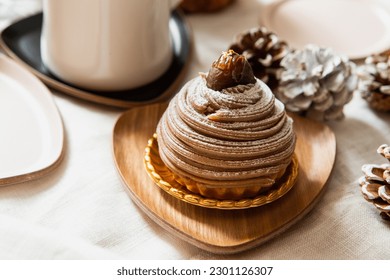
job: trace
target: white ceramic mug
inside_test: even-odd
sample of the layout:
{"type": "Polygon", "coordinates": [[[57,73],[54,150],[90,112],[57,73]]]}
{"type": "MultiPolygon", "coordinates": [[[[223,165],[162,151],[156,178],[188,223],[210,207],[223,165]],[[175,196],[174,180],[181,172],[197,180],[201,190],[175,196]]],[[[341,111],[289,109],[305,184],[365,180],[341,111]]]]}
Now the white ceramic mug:
{"type": "Polygon", "coordinates": [[[173,56],[172,41],[170,37],[169,22],[171,11],[179,1],[175,0],[43,0],[43,23],[41,41],[41,55],[44,64],[53,74],[64,81],[85,89],[104,91],[114,91],[135,88],[146,84],[156,79],[164,73],[170,65],[173,56]]]}

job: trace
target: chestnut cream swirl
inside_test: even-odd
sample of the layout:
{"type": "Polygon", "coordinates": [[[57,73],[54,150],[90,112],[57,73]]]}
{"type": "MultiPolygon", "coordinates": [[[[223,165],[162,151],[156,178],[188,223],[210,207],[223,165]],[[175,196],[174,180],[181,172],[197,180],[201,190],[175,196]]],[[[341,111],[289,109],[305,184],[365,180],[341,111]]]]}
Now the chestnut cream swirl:
{"type": "Polygon", "coordinates": [[[191,179],[199,184],[209,187],[250,187],[256,185],[267,187],[272,186],[283,173],[291,161],[295,146],[295,136],[292,126],[292,120],[286,115],[283,104],[277,100],[267,86],[257,79],[254,84],[240,85],[218,91],[213,90],[207,87],[204,78],[198,77],[188,82],[174,98],[158,124],[157,131],[160,157],[167,167],[175,174],[183,178],[191,179]]]}

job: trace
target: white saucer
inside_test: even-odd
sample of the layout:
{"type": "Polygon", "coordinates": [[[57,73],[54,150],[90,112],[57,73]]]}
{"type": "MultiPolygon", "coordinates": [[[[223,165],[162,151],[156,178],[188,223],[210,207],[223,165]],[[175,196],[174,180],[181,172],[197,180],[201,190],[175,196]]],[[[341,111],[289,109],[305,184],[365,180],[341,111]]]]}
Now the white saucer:
{"type": "Polygon", "coordinates": [[[21,182],[37,178],[46,174],[59,164],[62,155],[64,137],[63,126],[61,118],[50,92],[38,79],[24,68],[4,55],[0,55],[0,164],[0,186],[8,184],[21,182]]]}
{"type": "Polygon", "coordinates": [[[347,55],[350,59],[357,60],[364,58],[372,54],[387,51],[390,47],[390,3],[386,4],[386,0],[283,0],[263,1],[260,10],[260,23],[276,34],[294,48],[301,49],[308,44],[315,44],[324,47],[330,47],[337,53],[347,55]]]}

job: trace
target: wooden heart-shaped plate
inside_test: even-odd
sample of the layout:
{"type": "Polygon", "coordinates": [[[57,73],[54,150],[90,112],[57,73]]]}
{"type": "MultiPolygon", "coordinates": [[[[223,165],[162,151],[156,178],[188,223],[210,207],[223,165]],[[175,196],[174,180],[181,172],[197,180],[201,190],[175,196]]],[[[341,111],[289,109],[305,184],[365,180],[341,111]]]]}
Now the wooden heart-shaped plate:
{"type": "Polygon", "coordinates": [[[116,165],[133,201],[154,221],[174,235],[200,248],[215,253],[234,253],[246,250],[263,243],[290,227],[311,210],[323,192],[327,180],[330,174],[335,160],[336,144],[335,135],[328,126],[295,115],[291,115],[294,120],[294,127],[297,137],[296,153],[299,164],[299,173],[297,183],[286,195],[271,203],[260,207],[236,210],[225,210],[204,208],[181,201],[160,189],[149,177],[145,169],[143,161],[144,153],[148,141],[155,131],[158,122],[166,107],[165,103],[131,109],[120,116],[114,128],[113,135],[113,148],[116,165]]]}

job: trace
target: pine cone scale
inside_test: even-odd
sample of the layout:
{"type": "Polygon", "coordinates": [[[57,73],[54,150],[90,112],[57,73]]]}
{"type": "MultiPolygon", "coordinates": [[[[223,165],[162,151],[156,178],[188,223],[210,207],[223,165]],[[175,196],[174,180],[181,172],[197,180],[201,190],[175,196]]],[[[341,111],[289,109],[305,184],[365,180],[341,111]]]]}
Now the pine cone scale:
{"type": "MultiPolygon", "coordinates": [[[[390,177],[390,164],[374,165],[376,164],[366,164],[362,166],[362,170],[365,175],[359,179],[360,189],[363,196],[365,200],[372,203],[380,212],[380,214],[383,219],[390,220],[390,185],[389,181],[390,177]]],[[[389,160],[390,156],[390,147],[387,145],[382,145],[377,149],[377,153],[389,160]]]]}
{"type": "Polygon", "coordinates": [[[375,200],[375,199],[379,198],[378,190],[381,185],[374,183],[366,183],[362,185],[361,186],[361,192],[365,199],[369,201],[375,200]]]}
{"type": "Polygon", "coordinates": [[[362,166],[362,170],[365,175],[366,179],[370,181],[379,182],[384,182],[383,174],[385,170],[386,166],[382,165],[368,164],[366,164],[362,166]]]}
{"type": "Polygon", "coordinates": [[[383,85],[385,86],[380,86],[379,90],[380,90],[381,93],[388,95],[390,95],[390,85],[383,85]]]}
{"type": "Polygon", "coordinates": [[[381,199],[387,202],[388,203],[390,203],[390,190],[389,186],[385,185],[381,186],[378,190],[378,193],[379,197],[383,198],[381,199]]]}
{"type": "Polygon", "coordinates": [[[373,203],[375,207],[379,210],[383,212],[388,213],[390,212],[390,205],[388,203],[381,200],[377,200],[379,201],[373,203]]]}

